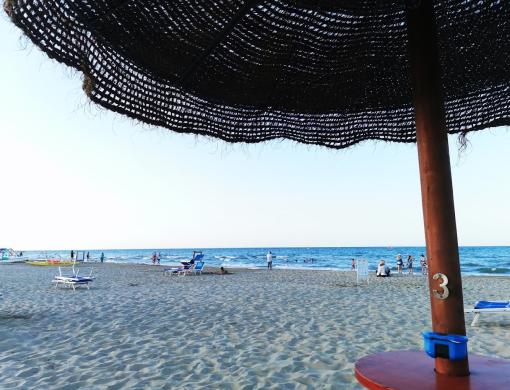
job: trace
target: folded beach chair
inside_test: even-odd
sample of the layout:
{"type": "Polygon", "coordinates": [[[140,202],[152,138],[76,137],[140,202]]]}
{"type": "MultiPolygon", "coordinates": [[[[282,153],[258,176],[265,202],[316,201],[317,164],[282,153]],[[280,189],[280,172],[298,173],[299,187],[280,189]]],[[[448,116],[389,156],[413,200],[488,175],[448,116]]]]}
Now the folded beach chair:
{"type": "MultiPolygon", "coordinates": [[[[89,290],[89,284],[96,278],[92,276],[93,270],[91,267],[89,275],[85,276],[78,276],[79,270],[75,270],[74,266],[73,266],[68,274],[62,273],[62,267],[59,267],[59,275],[54,276],[53,282],[56,288],[61,284],[73,288],[74,291],[77,286],[86,286],[89,290]]],[[[64,272],[68,270],[64,270],[64,272]]]]}
{"type": "Polygon", "coordinates": [[[480,301],[475,304],[474,308],[468,308],[463,311],[466,313],[475,313],[472,321],[471,326],[475,326],[478,320],[481,313],[506,313],[510,314],[510,301],[480,301]]]}
{"type": "Polygon", "coordinates": [[[194,253],[193,257],[192,257],[195,262],[199,262],[200,261],[204,258],[204,254],[203,254],[200,252],[194,252],[194,253]]]}

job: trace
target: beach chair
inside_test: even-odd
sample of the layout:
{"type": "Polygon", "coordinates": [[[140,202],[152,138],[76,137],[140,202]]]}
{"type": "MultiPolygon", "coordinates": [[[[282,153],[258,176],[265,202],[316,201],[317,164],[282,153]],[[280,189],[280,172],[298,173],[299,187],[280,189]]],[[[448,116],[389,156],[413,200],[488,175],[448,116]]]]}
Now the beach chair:
{"type": "Polygon", "coordinates": [[[470,326],[475,326],[479,318],[481,313],[506,313],[510,314],[510,301],[478,301],[473,308],[467,308],[463,311],[466,313],[475,313],[472,321],[470,326]]]}
{"type": "Polygon", "coordinates": [[[90,288],[89,285],[95,278],[92,274],[93,274],[93,268],[90,269],[89,275],[85,276],[79,276],[79,269],[75,270],[74,266],[69,269],[64,269],[64,273],[62,267],[58,267],[59,269],[59,275],[54,276],[53,282],[56,288],[61,284],[65,286],[70,287],[75,290],[76,286],[84,286],[88,289],[90,288]],[[65,274],[67,270],[69,273],[65,274]]]}
{"type": "Polygon", "coordinates": [[[177,275],[180,276],[184,276],[193,274],[197,263],[193,263],[195,264],[190,264],[184,265],[184,267],[177,272],[177,275]]]}
{"type": "Polygon", "coordinates": [[[194,265],[187,263],[179,267],[175,267],[167,268],[164,270],[164,274],[172,276],[173,275],[180,275],[184,276],[187,272],[193,268],[194,265]]]}
{"type": "Polygon", "coordinates": [[[365,280],[366,280],[367,285],[369,284],[368,265],[368,261],[366,260],[358,260],[356,263],[356,284],[358,285],[365,280]]]}
{"type": "Polygon", "coordinates": [[[192,271],[191,271],[193,275],[199,275],[201,274],[205,264],[202,260],[202,262],[195,263],[195,267],[193,267],[192,271]]]}
{"type": "Polygon", "coordinates": [[[204,254],[200,251],[193,251],[192,258],[195,262],[198,262],[202,260],[204,256],[204,254]]]}

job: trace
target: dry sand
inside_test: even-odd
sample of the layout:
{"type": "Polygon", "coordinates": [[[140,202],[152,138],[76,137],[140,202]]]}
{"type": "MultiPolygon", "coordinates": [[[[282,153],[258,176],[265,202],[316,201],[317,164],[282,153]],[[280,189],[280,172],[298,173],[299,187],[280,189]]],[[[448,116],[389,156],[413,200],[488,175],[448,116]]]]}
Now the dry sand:
{"type": "MultiPolygon", "coordinates": [[[[94,265],[98,277],[89,290],[55,289],[50,282],[58,269],[17,264],[0,266],[0,291],[5,296],[0,304],[0,389],[43,389],[342,389],[359,388],[353,375],[354,361],[367,354],[393,349],[420,349],[422,345],[420,332],[431,329],[426,281],[424,277],[371,278],[370,285],[355,286],[354,272],[286,270],[260,271],[234,270],[235,275],[163,276],[162,267],[106,264],[94,265]]],[[[510,359],[510,315],[483,315],[478,327],[468,329],[470,351],[510,359]]],[[[510,277],[465,277],[465,304],[472,304],[478,299],[510,299],[510,277]]]]}

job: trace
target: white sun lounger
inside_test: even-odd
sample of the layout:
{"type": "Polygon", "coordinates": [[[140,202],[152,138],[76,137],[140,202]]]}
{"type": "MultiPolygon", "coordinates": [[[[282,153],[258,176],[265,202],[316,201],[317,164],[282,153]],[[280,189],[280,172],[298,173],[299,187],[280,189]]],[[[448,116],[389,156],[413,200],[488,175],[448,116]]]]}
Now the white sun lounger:
{"type": "Polygon", "coordinates": [[[184,276],[187,272],[192,270],[193,267],[194,269],[194,264],[186,264],[179,267],[173,267],[165,269],[164,272],[165,275],[175,275],[184,276]]]}
{"type": "Polygon", "coordinates": [[[467,308],[463,311],[466,313],[474,313],[473,319],[470,326],[475,326],[478,320],[481,313],[506,313],[510,314],[510,301],[480,301],[475,304],[474,308],[467,308]]]}
{"type": "Polygon", "coordinates": [[[69,274],[63,274],[61,266],[59,269],[59,275],[56,275],[53,280],[53,283],[55,283],[55,289],[61,284],[65,286],[73,288],[74,291],[77,286],[85,286],[89,290],[89,284],[96,278],[92,276],[93,270],[92,267],[88,276],[78,276],[79,271],[77,268],[76,272],[74,266],[70,269],[71,273],[69,274]]]}
{"type": "Polygon", "coordinates": [[[180,276],[184,276],[193,274],[194,271],[196,266],[196,263],[186,266],[183,266],[185,267],[179,270],[178,270],[177,274],[180,276]]]}

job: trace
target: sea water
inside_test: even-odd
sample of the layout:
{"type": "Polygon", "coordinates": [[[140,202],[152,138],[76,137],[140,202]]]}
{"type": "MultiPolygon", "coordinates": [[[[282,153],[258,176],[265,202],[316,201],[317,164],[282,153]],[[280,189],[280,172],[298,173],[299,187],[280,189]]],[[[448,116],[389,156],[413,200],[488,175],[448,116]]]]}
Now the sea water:
{"type": "MultiPolygon", "coordinates": [[[[161,253],[161,265],[174,265],[190,259],[194,250],[203,252],[206,265],[230,268],[238,267],[261,268],[266,267],[266,253],[270,250],[273,254],[273,268],[314,269],[336,269],[345,270],[350,269],[352,259],[368,259],[370,269],[375,270],[379,261],[383,259],[395,270],[396,254],[401,254],[405,265],[408,254],[415,258],[413,265],[416,274],[420,272],[420,255],[425,253],[425,247],[310,247],[288,248],[265,248],[201,248],[171,249],[165,248],[116,250],[86,249],[78,249],[90,253],[90,261],[99,261],[102,251],[105,256],[105,262],[151,264],[151,257],[154,252],[161,253]]],[[[489,247],[472,246],[460,248],[461,269],[464,274],[493,275],[510,275],[510,246],[489,247]]],[[[28,258],[40,258],[44,256],[59,256],[65,259],[70,258],[70,250],[57,250],[44,253],[37,251],[23,252],[28,258]]]]}

